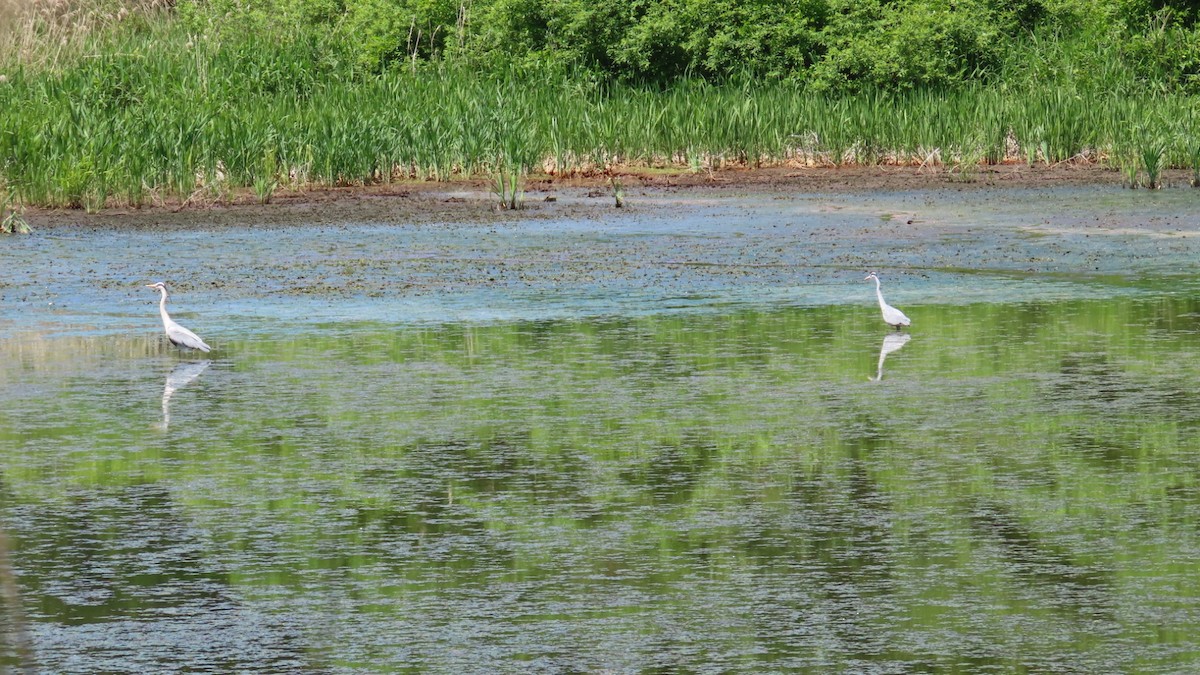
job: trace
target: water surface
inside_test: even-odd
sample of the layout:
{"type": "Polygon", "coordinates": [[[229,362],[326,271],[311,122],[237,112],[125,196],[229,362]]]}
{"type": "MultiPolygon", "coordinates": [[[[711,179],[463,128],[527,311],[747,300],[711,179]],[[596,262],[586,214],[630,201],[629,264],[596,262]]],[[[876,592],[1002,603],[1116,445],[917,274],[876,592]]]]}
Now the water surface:
{"type": "MultiPolygon", "coordinates": [[[[1194,283],[1199,206],[1189,192],[1068,191],[725,197],[706,203],[649,202],[610,219],[563,223],[550,217],[485,226],[352,222],[334,232],[319,228],[82,232],[58,229],[0,243],[12,269],[0,300],[0,523],[8,534],[28,642],[45,672],[235,671],[240,672],[1188,672],[1200,665],[1200,440],[1199,302],[1194,283]],[[183,355],[164,345],[148,280],[176,282],[175,317],[217,347],[211,355],[183,355]],[[863,268],[880,269],[886,294],[914,320],[899,336],[881,321],[863,268]]],[[[19,665],[10,639],[5,663],[19,665]]]]}

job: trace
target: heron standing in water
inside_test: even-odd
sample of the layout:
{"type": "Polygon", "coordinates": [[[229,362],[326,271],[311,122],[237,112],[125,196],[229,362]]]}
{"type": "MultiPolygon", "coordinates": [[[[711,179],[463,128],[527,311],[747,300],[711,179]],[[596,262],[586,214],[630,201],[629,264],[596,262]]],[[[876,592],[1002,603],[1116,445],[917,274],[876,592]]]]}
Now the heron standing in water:
{"type": "Polygon", "coordinates": [[[191,331],[183,327],[170,318],[167,312],[166,307],[168,292],[166,285],[162,282],[156,282],[145,287],[158,290],[161,294],[159,306],[165,332],[171,343],[179,347],[199,350],[203,352],[209,352],[210,348],[204,341],[191,331]]]}
{"type": "Polygon", "coordinates": [[[863,280],[874,280],[876,287],[876,293],[884,321],[898,330],[903,326],[909,326],[911,323],[910,319],[900,310],[886,303],[882,295],[880,285],[880,280],[874,272],[870,272],[863,280]]]}

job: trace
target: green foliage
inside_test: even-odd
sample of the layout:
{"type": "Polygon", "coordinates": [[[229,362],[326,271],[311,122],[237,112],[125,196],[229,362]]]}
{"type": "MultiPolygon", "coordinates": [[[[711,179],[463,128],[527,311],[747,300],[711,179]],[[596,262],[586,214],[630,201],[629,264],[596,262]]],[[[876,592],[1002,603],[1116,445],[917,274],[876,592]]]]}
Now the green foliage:
{"type": "Polygon", "coordinates": [[[752,74],[776,78],[796,76],[809,66],[819,49],[817,27],[824,21],[825,3],[821,0],[763,0],[759,2],[676,0],[649,3],[534,0],[498,0],[478,6],[462,55],[489,63],[498,59],[521,63],[568,63],[624,80],[663,83],[689,74],[715,78],[752,74]]]}
{"type": "Polygon", "coordinates": [[[1132,33],[1143,30],[1148,22],[1162,26],[1171,25],[1186,28],[1195,27],[1200,20],[1200,7],[1192,0],[1119,0],[1116,4],[1116,18],[1132,33]]]}
{"type": "MultiPolygon", "coordinates": [[[[254,37],[266,33],[278,38],[282,60],[301,56],[316,78],[329,77],[330,65],[349,60],[360,73],[373,73],[402,64],[450,60],[485,69],[562,65],[629,82],[664,84],[689,75],[714,80],[752,76],[808,82],[822,90],[905,89],[1020,77],[1024,80],[1083,78],[1109,84],[1116,78],[1161,82],[1170,87],[1194,88],[1200,72],[1199,10],[1182,0],[847,0],[477,0],[180,0],[177,13],[193,35],[242,33],[254,37]]],[[[264,65],[264,86],[295,86],[298,74],[277,71],[278,62],[264,65]]]]}
{"type": "Polygon", "coordinates": [[[1181,89],[1193,94],[1200,93],[1200,27],[1186,28],[1162,22],[1152,25],[1150,30],[1133,34],[1122,45],[1122,54],[1138,78],[1148,83],[1157,83],[1161,86],[1181,89]]]}
{"type": "Polygon", "coordinates": [[[545,170],[560,175],[632,164],[711,170],[730,163],[944,163],[965,179],[983,162],[1097,160],[1149,168],[1134,129],[1149,129],[1164,147],[1154,166],[1191,168],[1200,119],[1191,96],[1200,62],[1197,25],[1182,8],[1142,15],[1142,31],[1130,35],[1132,3],[1114,5],[1093,0],[1002,2],[998,0],[762,0],[755,2],[681,0],[635,3],[624,0],[484,0],[466,7],[437,0],[215,0],[209,3],[181,0],[173,15],[126,23],[91,38],[87,54],[64,54],[52,68],[1,62],[0,177],[25,203],[98,209],[114,200],[135,205],[166,197],[189,198],[197,191],[249,189],[267,201],[280,183],[338,185],[545,170]],[[1020,49],[999,50],[1004,38],[1022,32],[1020,49]]]}
{"type": "Polygon", "coordinates": [[[822,87],[835,90],[854,89],[864,86],[901,89],[922,86],[942,86],[990,76],[998,70],[1003,54],[1000,20],[984,2],[976,0],[930,0],[896,3],[885,0],[830,0],[830,19],[821,32],[827,53],[814,69],[815,79],[822,87]]]}
{"type": "Polygon", "coordinates": [[[698,0],[676,0],[671,2],[648,3],[644,12],[632,16],[626,25],[618,25],[608,32],[618,39],[607,45],[597,45],[597,49],[605,49],[617,75],[629,79],[648,81],[670,80],[688,74],[716,77],[748,74],[782,77],[799,72],[809,65],[817,49],[817,34],[815,29],[824,13],[824,3],[800,0],[778,0],[754,3],[720,0],[709,2],[698,0]]]}
{"type": "Polygon", "coordinates": [[[352,3],[348,3],[341,32],[342,39],[355,43],[358,62],[369,69],[404,61],[411,58],[429,59],[442,52],[448,38],[454,35],[454,28],[458,15],[459,3],[446,0],[359,0],[352,3]]]}

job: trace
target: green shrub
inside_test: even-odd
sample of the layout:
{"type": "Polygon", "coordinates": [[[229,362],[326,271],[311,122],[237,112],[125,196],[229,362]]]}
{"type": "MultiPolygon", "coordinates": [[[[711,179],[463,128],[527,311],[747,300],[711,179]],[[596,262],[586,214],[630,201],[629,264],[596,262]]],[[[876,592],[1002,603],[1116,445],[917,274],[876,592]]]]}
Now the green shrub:
{"type": "Polygon", "coordinates": [[[440,56],[448,40],[454,39],[461,4],[455,0],[356,0],[347,3],[345,16],[341,26],[341,38],[354,46],[358,63],[371,70],[415,58],[426,60],[440,56]]]}
{"type": "Polygon", "coordinates": [[[958,84],[970,79],[986,79],[998,72],[1004,52],[1000,20],[983,1],[969,0],[946,2],[939,0],[921,0],[908,3],[893,3],[886,0],[830,0],[831,17],[821,33],[827,52],[815,68],[815,82],[825,89],[840,90],[867,88],[902,89],[924,86],[938,87],[958,84]]]}
{"type": "Polygon", "coordinates": [[[837,91],[957,86],[968,81],[995,81],[1016,75],[1023,81],[1077,81],[1084,88],[1121,81],[1162,82],[1171,87],[1194,88],[1200,75],[1199,9],[1186,0],[753,0],[314,0],[179,0],[176,11],[191,33],[202,36],[259,35],[275,27],[287,55],[278,63],[261,64],[262,86],[303,89],[303,77],[277,69],[284,60],[312,64],[316,78],[328,77],[344,60],[353,63],[357,71],[371,73],[397,65],[449,60],[483,68],[564,66],[627,82],[664,84],[689,75],[715,80],[750,76],[810,82],[819,89],[837,91]]]}
{"type": "Polygon", "coordinates": [[[1194,94],[1200,92],[1200,27],[1191,28],[1157,23],[1147,31],[1130,35],[1122,43],[1122,54],[1130,65],[1130,69],[1142,81],[1180,89],[1194,94]]]}

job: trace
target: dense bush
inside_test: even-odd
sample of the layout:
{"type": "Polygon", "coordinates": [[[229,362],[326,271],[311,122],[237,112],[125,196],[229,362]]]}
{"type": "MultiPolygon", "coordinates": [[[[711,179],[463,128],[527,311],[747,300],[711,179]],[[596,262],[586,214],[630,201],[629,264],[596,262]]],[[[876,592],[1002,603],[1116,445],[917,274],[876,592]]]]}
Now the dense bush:
{"type": "Polygon", "coordinates": [[[178,0],[179,12],[195,31],[258,29],[265,23],[283,24],[291,34],[319,43],[313,58],[349,60],[365,73],[420,61],[454,60],[487,70],[521,64],[564,64],[602,77],[641,83],[668,83],[685,75],[713,80],[747,76],[792,80],[830,91],[956,86],[967,81],[993,81],[1005,74],[1032,77],[1085,76],[1096,53],[1105,53],[1102,78],[1120,76],[1171,87],[1195,87],[1200,60],[1200,9],[1187,0],[726,0],[178,0]],[[1034,53],[1040,46],[1049,46],[1049,53],[1034,53]]]}
{"type": "Polygon", "coordinates": [[[833,10],[823,32],[823,43],[828,51],[815,68],[817,82],[832,89],[859,88],[864,85],[894,89],[931,85],[941,86],[971,79],[984,79],[995,73],[1004,55],[1005,42],[1001,23],[996,13],[984,3],[973,0],[899,3],[886,0],[828,0],[833,10]]]}
{"type": "Polygon", "coordinates": [[[756,3],[736,0],[671,0],[656,3],[555,1],[551,0],[499,0],[476,22],[468,51],[495,59],[514,52],[581,65],[625,80],[664,82],[689,74],[715,78],[748,73],[778,78],[800,75],[811,65],[820,48],[818,28],[824,21],[826,6],[822,0],[764,0],[756,3]]]}

